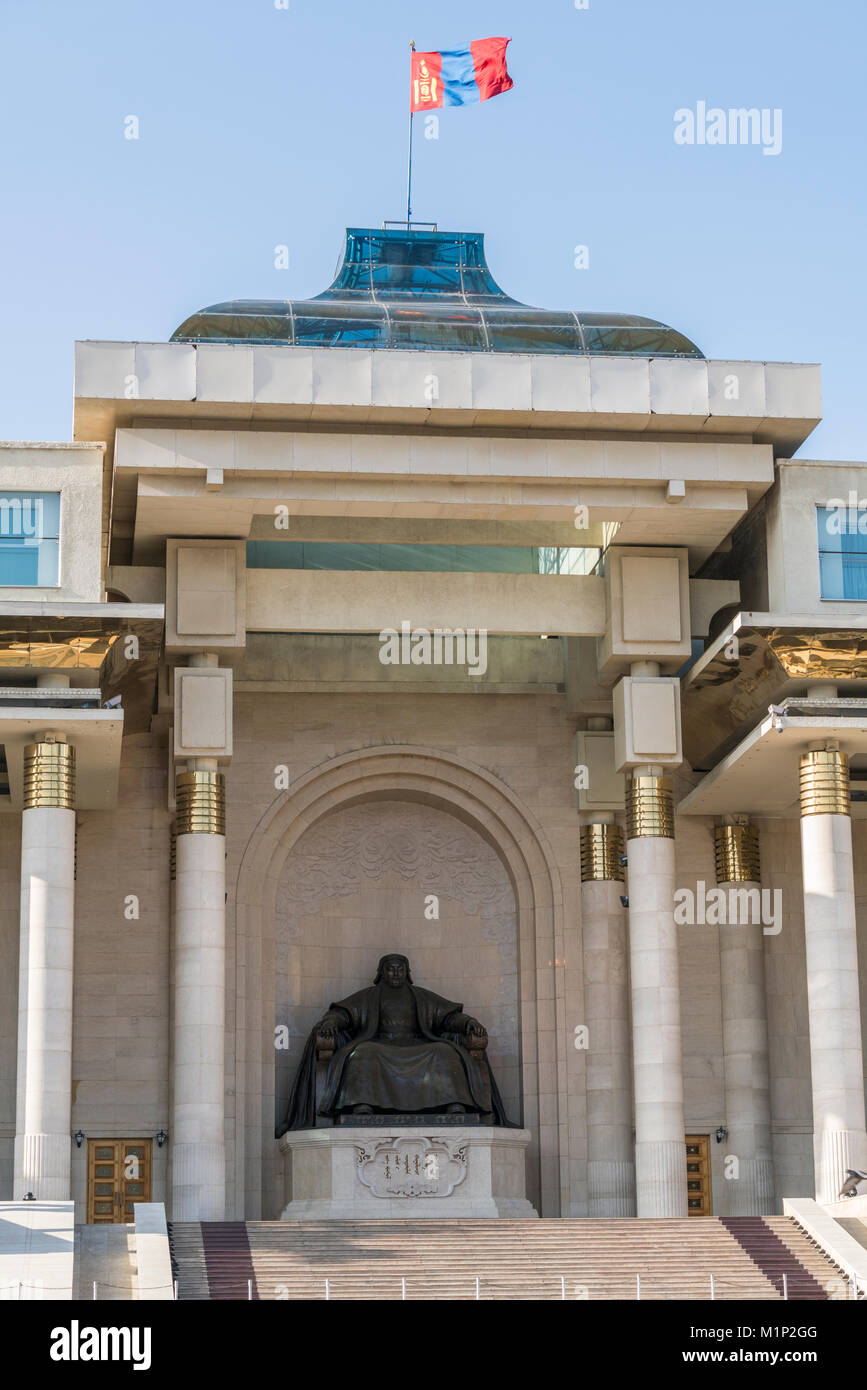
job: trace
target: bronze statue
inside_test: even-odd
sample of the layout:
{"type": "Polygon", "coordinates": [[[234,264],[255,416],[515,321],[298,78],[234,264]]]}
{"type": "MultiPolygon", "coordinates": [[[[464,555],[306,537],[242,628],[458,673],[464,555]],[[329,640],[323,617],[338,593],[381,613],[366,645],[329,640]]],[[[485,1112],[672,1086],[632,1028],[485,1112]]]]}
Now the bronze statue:
{"type": "Polygon", "coordinates": [[[476,1019],[464,1013],[461,1005],[413,984],[407,957],[396,953],[381,957],[373,985],[333,1004],[308,1037],[290,1098],[286,1119],[278,1133],[315,1126],[317,1115],[344,1122],[352,1116],[384,1116],[384,1123],[398,1121],[400,1116],[430,1113],[473,1116],[472,1123],[509,1125],[486,1055],[487,1032],[476,1019]],[[328,1062],[318,1107],[316,1097],[316,1060],[328,1062]]]}

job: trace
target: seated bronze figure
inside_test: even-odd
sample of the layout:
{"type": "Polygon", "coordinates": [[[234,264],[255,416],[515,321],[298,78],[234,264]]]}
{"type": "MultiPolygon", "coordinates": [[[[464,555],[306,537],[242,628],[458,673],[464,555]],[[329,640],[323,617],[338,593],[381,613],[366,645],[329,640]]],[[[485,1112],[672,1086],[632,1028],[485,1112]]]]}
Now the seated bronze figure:
{"type": "Polygon", "coordinates": [[[308,1037],[290,1098],[286,1119],[278,1132],[315,1127],[317,1115],[338,1122],[354,1115],[398,1119],[400,1115],[431,1113],[474,1116],[474,1123],[509,1125],[486,1055],[487,1032],[476,1019],[464,1013],[461,1005],[413,984],[407,957],[391,953],[380,960],[373,985],[333,1004],[308,1037]],[[317,1106],[316,1061],[327,1061],[327,1070],[317,1106]]]}

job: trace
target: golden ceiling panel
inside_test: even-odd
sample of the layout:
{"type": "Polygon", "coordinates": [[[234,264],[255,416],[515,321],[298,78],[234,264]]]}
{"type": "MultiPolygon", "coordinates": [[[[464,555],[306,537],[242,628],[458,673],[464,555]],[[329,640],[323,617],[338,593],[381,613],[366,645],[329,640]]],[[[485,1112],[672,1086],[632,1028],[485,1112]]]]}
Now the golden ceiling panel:
{"type": "Polygon", "coordinates": [[[788,676],[802,678],[855,679],[867,677],[867,633],[860,631],[838,631],[830,632],[800,631],[786,628],[765,630],[762,634],[788,676]]]}

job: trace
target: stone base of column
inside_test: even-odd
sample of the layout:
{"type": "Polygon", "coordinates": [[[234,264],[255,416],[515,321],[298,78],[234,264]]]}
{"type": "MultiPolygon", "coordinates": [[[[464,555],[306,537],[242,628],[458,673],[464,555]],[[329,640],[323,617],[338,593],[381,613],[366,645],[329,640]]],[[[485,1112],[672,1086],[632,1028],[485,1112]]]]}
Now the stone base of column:
{"type": "Polygon", "coordinates": [[[772,1159],[740,1159],[737,1178],[725,1182],[724,1189],[727,1198],[725,1214],[735,1216],[775,1215],[774,1167],[772,1159]]]}
{"type": "Polygon", "coordinates": [[[225,1219],[225,1145],[200,1142],[174,1145],[172,1152],[172,1221],[221,1221],[225,1219]]]}
{"type": "Polygon", "coordinates": [[[600,1160],[588,1162],[588,1216],[593,1217],[634,1217],[636,1213],[635,1184],[635,1170],[632,1162],[604,1161],[600,1160]]]}
{"type": "Polygon", "coordinates": [[[30,1192],[36,1200],[51,1201],[69,1201],[71,1197],[71,1137],[67,1134],[25,1134],[15,1137],[13,1200],[20,1201],[30,1192]]]}
{"type": "Polygon", "coordinates": [[[863,1130],[827,1130],[814,1135],[814,1150],[816,1201],[822,1205],[840,1200],[840,1192],[849,1169],[864,1170],[867,1166],[867,1138],[863,1130]]]}
{"type": "Polygon", "coordinates": [[[667,1140],[663,1141],[637,1141],[635,1146],[636,1206],[638,1217],[684,1217],[688,1215],[686,1180],[686,1157],[684,1141],[667,1140]]]}

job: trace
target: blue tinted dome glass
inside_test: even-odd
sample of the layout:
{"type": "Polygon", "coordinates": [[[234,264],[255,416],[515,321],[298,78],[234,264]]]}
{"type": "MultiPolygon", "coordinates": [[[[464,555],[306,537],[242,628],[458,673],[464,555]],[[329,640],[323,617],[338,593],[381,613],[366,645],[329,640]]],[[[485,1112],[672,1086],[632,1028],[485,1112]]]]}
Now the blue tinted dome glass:
{"type": "Polygon", "coordinates": [[[690,340],[660,321],[617,313],[554,311],[524,305],[508,296],[496,282],[486,262],[483,236],[479,233],[349,228],[346,234],[343,256],[331,286],[308,301],[237,300],[213,305],[191,316],[171,335],[174,342],[268,343],[301,346],[340,346],[394,349],[693,357],[704,356],[690,340]]]}

